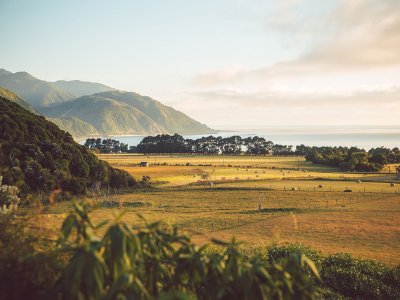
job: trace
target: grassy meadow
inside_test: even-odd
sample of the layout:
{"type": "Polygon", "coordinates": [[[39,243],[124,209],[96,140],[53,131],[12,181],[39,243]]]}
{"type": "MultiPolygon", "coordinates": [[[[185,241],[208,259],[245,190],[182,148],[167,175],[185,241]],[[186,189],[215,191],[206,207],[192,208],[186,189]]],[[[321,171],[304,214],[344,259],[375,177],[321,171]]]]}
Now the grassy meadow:
{"type": "MultiPolygon", "coordinates": [[[[107,195],[95,195],[89,198],[99,206],[92,214],[94,220],[112,219],[115,215],[123,212],[122,220],[139,227],[143,221],[137,214],[142,215],[148,221],[162,220],[171,224],[177,224],[181,232],[192,235],[194,240],[200,244],[208,242],[213,238],[229,240],[233,237],[247,245],[276,243],[285,244],[293,242],[305,244],[326,253],[348,252],[356,257],[380,260],[390,265],[399,264],[400,240],[400,184],[392,184],[395,180],[394,175],[382,174],[363,174],[341,173],[337,169],[310,164],[300,157],[198,156],[157,156],[125,155],[98,155],[113,166],[127,171],[137,178],[148,174],[155,185],[153,190],[123,194],[107,195]],[[139,167],[135,165],[142,161],[150,162],[150,167],[139,167]]],[[[58,229],[70,208],[71,204],[64,202],[45,208],[35,226],[46,232],[58,229]]]]}

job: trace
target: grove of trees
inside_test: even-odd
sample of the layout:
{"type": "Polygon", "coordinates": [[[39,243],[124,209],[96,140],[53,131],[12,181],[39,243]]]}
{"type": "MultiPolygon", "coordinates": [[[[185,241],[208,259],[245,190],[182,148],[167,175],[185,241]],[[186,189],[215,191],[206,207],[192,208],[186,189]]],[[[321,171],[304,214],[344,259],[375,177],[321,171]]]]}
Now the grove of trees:
{"type": "Polygon", "coordinates": [[[90,149],[96,149],[101,153],[113,153],[126,152],[130,152],[130,149],[128,149],[128,144],[125,144],[113,139],[89,138],[88,138],[85,143],[84,146],[85,146],[90,149]]]}
{"type": "Polygon", "coordinates": [[[400,163],[400,152],[399,148],[390,149],[385,147],[373,148],[368,151],[355,147],[309,147],[302,145],[296,147],[295,152],[300,155],[304,155],[307,160],[317,164],[322,164],[337,167],[344,171],[373,172],[378,172],[387,164],[395,164],[400,163]]]}
{"type": "Polygon", "coordinates": [[[244,138],[237,135],[228,137],[212,136],[204,137],[197,139],[186,139],[177,134],[173,135],[162,134],[164,135],[150,136],[146,137],[136,146],[136,152],[141,153],[177,153],[200,154],[210,155],[214,154],[235,155],[245,154],[252,155],[265,155],[269,154],[276,155],[293,155],[292,146],[287,146],[274,144],[270,141],[266,141],[265,138],[256,136],[244,138]]]}

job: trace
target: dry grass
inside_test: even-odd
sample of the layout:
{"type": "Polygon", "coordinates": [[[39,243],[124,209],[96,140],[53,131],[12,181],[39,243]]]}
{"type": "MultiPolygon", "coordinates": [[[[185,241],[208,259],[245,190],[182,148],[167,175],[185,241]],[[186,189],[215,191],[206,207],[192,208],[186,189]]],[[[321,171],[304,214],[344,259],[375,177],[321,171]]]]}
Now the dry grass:
{"type": "MultiPolygon", "coordinates": [[[[191,234],[197,243],[209,242],[211,238],[216,238],[228,240],[234,236],[239,240],[249,244],[269,243],[273,241],[282,244],[289,242],[299,242],[327,253],[348,252],[358,257],[377,259],[393,265],[400,263],[400,259],[398,255],[400,242],[400,196],[375,193],[360,193],[358,196],[335,192],[318,192],[266,191],[265,198],[261,191],[247,190],[187,190],[183,191],[167,191],[127,194],[115,196],[111,199],[120,202],[120,208],[99,208],[93,211],[92,216],[98,222],[105,219],[113,220],[113,214],[125,211],[122,220],[137,227],[142,223],[137,214],[141,214],[149,221],[162,220],[167,223],[177,224],[182,232],[191,234]],[[124,208],[123,203],[139,204],[143,206],[124,208]],[[259,211],[258,206],[261,201],[263,211],[259,211]]],[[[41,217],[40,225],[47,234],[54,233],[70,208],[70,204],[62,203],[49,208],[41,217]]]]}
{"type": "Polygon", "coordinates": [[[204,155],[148,155],[126,154],[100,154],[97,156],[113,165],[132,166],[141,162],[146,161],[151,165],[159,165],[166,164],[170,166],[190,164],[196,166],[206,165],[227,167],[228,166],[238,167],[279,168],[296,168],[307,169],[311,171],[328,172],[335,171],[338,169],[319,165],[315,165],[307,161],[302,157],[298,156],[294,157],[283,157],[261,156],[244,156],[214,155],[210,156],[204,155]]]}
{"type": "MultiPolygon", "coordinates": [[[[377,259],[392,265],[400,264],[400,184],[392,188],[389,183],[394,178],[381,176],[343,173],[320,166],[314,166],[302,161],[303,169],[307,164],[307,172],[297,170],[299,157],[251,157],[191,156],[155,156],[147,157],[136,155],[102,155],[101,157],[139,178],[144,175],[148,175],[155,181],[163,182],[157,191],[134,193],[104,197],[97,200],[99,207],[91,214],[96,221],[107,219],[112,220],[115,213],[125,212],[122,220],[134,226],[139,226],[143,223],[138,216],[138,212],[149,221],[162,220],[167,223],[177,224],[182,232],[191,234],[197,243],[209,242],[211,238],[228,239],[235,237],[247,244],[300,242],[327,253],[348,252],[358,257],[377,259]],[[145,168],[133,166],[137,161],[153,161],[157,163],[180,164],[179,166],[164,166],[156,165],[145,168]],[[194,184],[204,176],[208,175],[214,186],[194,184]],[[114,200],[120,207],[106,208],[100,205],[104,202],[109,203],[114,200]],[[352,193],[344,193],[343,189],[352,189],[352,193]],[[192,166],[180,166],[189,162],[192,166]],[[260,202],[262,210],[258,211],[260,202]]],[[[63,202],[46,208],[33,222],[36,230],[42,230],[43,234],[54,237],[71,207],[71,203],[63,202]]]]}
{"type": "Polygon", "coordinates": [[[252,244],[272,240],[281,244],[296,242],[308,245],[325,253],[347,252],[352,254],[356,257],[374,259],[393,265],[400,263],[400,220],[399,197],[389,197],[369,203],[349,205],[345,208],[320,211],[305,212],[292,215],[285,215],[267,219],[236,228],[214,232],[210,232],[195,239],[202,244],[211,238],[228,239],[233,235],[239,240],[252,244]]]}

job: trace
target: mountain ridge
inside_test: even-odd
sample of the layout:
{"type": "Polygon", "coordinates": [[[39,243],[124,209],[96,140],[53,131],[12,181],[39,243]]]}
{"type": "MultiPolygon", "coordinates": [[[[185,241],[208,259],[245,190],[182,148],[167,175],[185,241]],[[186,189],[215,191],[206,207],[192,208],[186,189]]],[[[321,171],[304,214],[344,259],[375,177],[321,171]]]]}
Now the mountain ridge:
{"type": "Polygon", "coordinates": [[[159,115],[163,114],[166,116],[165,120],[153,118],[149,113],[133,105],[137,97],[145,97],[133,92],[111,91],[113,92],[98,93],[93,95],[81,97],[71,101],[48,107],[44,107],[40,109],[41,113],[51,118],[56,118],[75,117],[91,125],[95,128],[99,135],[147,135],[167,133],[196,134],[212,133],[214,131],[206,126],[177,111],[170,107],[166,106],[155,100],[150,98],[156,104],[157,111],[152,115],[159,115]]]}
{"type": "Polygon", "coordinates": [[[97,135],[133,135],[172,134],[176,133],[183,134],[204,134],[215,133],[216,131],[201,123],[191,118],[185,114],[148,96],[144,96],[134,92],[119,91],[104,84],[77,80],[66,81],[62,80],[51,82],[38,79],[27,72],[19,72],[13,73],[0,68],[0,85],[16,93],[23,107],[31,106],[63,129],[69,132],[75,137],[81,137],[97,135]],[[23,104],[22,99],[26,100],[23,104]]]}
{"type": "Polygon", "coordinates": [[[7,73],[3,72],[0,75],[0,86],[12,91],[32,106],[36,108],[66,101],[73,99],[74,95],[62,90],[46,81],[38,79],[26,72],[7,73]]]}

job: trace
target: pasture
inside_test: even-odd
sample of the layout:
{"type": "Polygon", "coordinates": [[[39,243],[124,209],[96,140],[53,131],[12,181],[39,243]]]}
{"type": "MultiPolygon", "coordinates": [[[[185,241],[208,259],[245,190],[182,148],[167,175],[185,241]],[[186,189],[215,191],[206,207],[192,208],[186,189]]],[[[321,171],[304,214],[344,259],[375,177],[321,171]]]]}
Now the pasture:
{"type": "MultiPolygon", "coordinates": [[[[284,187],[292,187],[290,183],[277,184],[276,180],[304,180],[303,184],[308,180],[334,180],[346,182],[362,182],[366,181],[377,182],[383,182],[382,186],[378,185],[374,186],[373,191],[385,189],[394,177],[381,174],[340,173],[337,168],[313,164],[302,157],[234,156],[177,155],[147,155],[125,154],[102,154],[98,157],[108,162],[113,166],[127,171],[136,178],[140,178],[145,175],[150,176],[153,182],[160,187],[182,186],[206,180],[217,184],[235,181],[229,185],[242,186],[254,186],[252,182],[263,182],[264,187],[272,184],[284,187]],[[144,161],[148,162],[150,167],[141,167],[137,165],[144,161]]],[[[357,189],[365,188],[358,184],[357,189]]],[[[311,184],[306,184],[308,189],[311,184]]]]}
{"type": "MultiPolygon", "coordinates": [[[[299,157],[256,157],[238,156],[234,157],[206,156],[158,156],[150,158],[138,155],[101,155],[100,157],[117,167],[126,170],[137,178],[148,174],[156,184],[154,190],[127,194],[93,195],[90,199],[99,207],[91,213],[95,221],[112,219],[115,214],[124,213],[121,219],[134,226],[141,226],[143,221],[137,214],[141,215],[148,221],[162,220],[167,223],[177,225],[182,233],[192,235],[194,240],[200,244],[208,242],[213,238],[229,240],[233,237],[247,245],[276,243],[285,244],[292,242],[302,243],[327,253],[350,252],[356,257],[376,259],[391,265],[400,263],[400,184],[392,185],[396,178],[384,174],[362,174],[342,173],[335,169],[310,164],[299,157]],[[142,161],[154,162],[148,167],[138,167],[134,165],[142,161]]],[[[58,228],[70,207],[70,203],[62,202],[45,209],[41,215],[44,219],[35,224],[49,234],[53,230],[58,228]]]]}

